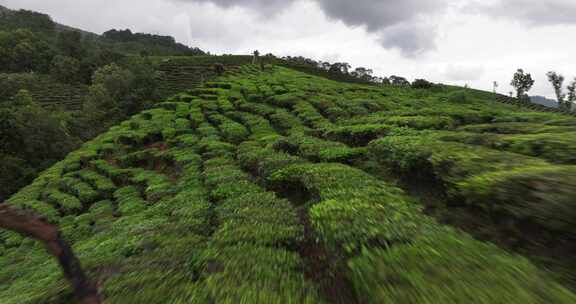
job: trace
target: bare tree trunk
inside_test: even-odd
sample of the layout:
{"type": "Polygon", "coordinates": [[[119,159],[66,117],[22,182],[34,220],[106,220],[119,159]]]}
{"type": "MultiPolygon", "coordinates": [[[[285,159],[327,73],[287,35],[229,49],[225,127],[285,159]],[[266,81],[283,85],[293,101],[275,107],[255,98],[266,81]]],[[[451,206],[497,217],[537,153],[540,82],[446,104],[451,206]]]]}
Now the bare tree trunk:
{"type": "Polygon", "coordinates": [[[57,259],[61,267],[66,278],[72,286],[76,298],[83,304],[97,304],[101,303],[96,286],[89,281],[82,269],[79,261],[74,255],[70,246],[61,238],[57,226],[48,223],[40,217],[25,213],[5,204],[0,204],[0,228],[10,230],[18,233],[24,236],[30,237],[44,243],[49,253],[57,259]]]}

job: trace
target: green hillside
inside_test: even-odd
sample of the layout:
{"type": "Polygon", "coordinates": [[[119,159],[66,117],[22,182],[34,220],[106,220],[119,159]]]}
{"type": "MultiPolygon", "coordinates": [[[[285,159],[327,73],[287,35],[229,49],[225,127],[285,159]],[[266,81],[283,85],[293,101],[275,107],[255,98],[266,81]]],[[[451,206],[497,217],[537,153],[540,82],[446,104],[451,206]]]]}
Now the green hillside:
{"type": "Polygon", "coordinates": [[[155,69],[161,73],[161,77],[158,81],[159,85],[159,94],[163,97],[169,97],[183,91],[203,84],[204,82],[212,80],[217,77],[214,65],[221,64],[228,73],[233,73],[239,66],[252,63],[252,56],[244,55],[230,55],[226,56],[171,56],[173,57],[157,56],[149,58],[155,69]]]}
{"type": "MultiPolygon", "coordinates": [[[[576,216],[576,118],[557,114],[533,112],[493,101],[493,94],[441,86],[425,89],[365,86],[337,82],[270,65],[265,72],[248,64],[214,82],[178,94],[110,129],[43,173],[36,181],[13,196],[7,203],[37,212],[59,226],[91,277],[97,281],[106,303],[560,303],[576,303],[576,295],[569,290],[571,274],[553,270],[568,269],[576,216]]],[[[45,303],[71,303],[71,292],[56,264],[39,244],[7,231],[0,231],[0,295],[2,304],[45,303]]]]}
{"type": "Polygon", "coordinates": [[[41,172],[63,158],[68,153],[78,148],[80,143],[93,138],[108,128],[147,108],[156,101],[197,84],[196,78],[208,81],[213,75],[213,68],[192,69],[199,75],[184,75],[191,81],[184,81],[182,75],[164,70],[162,65],[153,66],[150,58],[209,57],[203,50],[178,43],[173,37],[131,32],[130,30],[111,30],[99,35],[57,23],[47,14],[26,10],[12,10],[0,5],[0,173],[0,202],[4,200],[30,182],[41,172]]]}

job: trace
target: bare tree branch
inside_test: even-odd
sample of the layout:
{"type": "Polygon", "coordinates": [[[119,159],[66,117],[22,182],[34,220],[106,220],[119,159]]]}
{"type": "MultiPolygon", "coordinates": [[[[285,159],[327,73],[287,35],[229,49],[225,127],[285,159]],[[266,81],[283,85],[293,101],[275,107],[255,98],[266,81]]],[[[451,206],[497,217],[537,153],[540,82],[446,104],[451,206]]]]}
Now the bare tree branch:
{"type": "Polygon", "coordinates": [[[97,304],[101,303],[99,298],[97,289],[95,285],[89,281],[82,269],[79,261],[73,253],[71,248],[60,236],[58,229],[55,225],[50,224],[40,217],[18,210],[6,204],[0,204],[0,228],[10,230],[18,233],[24,236],[30,237],[44,243],[49,253],[57,259],[63,271],[66,278],[72,286],[76,298],[83,304],[97,304]]]}

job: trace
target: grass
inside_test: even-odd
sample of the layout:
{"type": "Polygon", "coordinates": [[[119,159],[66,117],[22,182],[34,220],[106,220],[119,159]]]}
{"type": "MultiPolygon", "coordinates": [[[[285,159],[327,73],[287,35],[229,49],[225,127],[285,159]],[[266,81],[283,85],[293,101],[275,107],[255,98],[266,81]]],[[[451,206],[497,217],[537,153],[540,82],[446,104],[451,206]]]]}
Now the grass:
{"type": "MultiPolygon", "coordinates": [[[[247,57],[229,57],[221,63],[237,67],[224,77],[183,91],[109,130],[70,155],[11,198],[8,203],[36,212],[59,225],[65,238],[70,241],[88,274],[98,282],[105,303],[423,303],[575,303],[570,283],[538,261],[538,253],[510,250],[472,236],[435,219],[409,184],[429,177],[425,186],[441,185],[443,211],[450,214],[452,203],[492,218],[491,225],[516,231],[507,236],[524,242],[535,237],[528,231],[546,232],[549,238],[533,240],[567,250],[574,244],[576,177],[573,156],[576,120],[559,114],[531,112],[495,102],[491,93],[444,86],[431,89],[382,87],[336,82],[279,67],[238,66],[247,57]]],[[[0,231],[0,297],[3,303],[71,303],[71,292],[56,264],[39,244],[6,231],[0,231]]],[[[214,58],[197,57],[193,59],[172,58],[166,69],[176,68],[178,64],[214,64],[214,58]]]]}

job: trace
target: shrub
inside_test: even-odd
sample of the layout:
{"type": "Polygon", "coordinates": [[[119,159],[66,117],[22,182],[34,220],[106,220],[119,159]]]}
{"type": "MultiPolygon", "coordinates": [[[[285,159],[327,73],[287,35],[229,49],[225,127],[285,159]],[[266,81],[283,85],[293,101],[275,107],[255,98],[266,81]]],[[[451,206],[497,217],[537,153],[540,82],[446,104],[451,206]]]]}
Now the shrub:
{"type": "Polygon", "coordinates": [[[434,84],[424,79],[417,79],[412,82],[411,87],[417,89],[431,89],[434,85],[434,84]]]}
{"type": "Polygon", "coordinates": [[[128,186],[119,189],[113,193],[114,198],[118,204],[118,211],[123,215],[130,215],[138,213],[142,211],[146,208],[146,204],[144,200],[143,200],[139,191],[136,187],[132,186],[128,186]]]}
{"type": "Polygon", "coordinates": [[[53,77],[62,82],[67,83],[73,83],[81,81],[80,68],[80,62],[76,59],[71,57],[61,56],[55,56],[52,62],[51,73],[53,77]]]}
{"type": "Polygon", "coordinates": [[[455,91],[448,94],[448,102],[453,103],[465,103],[468,101],[468,97],[466,92],[462,90],[458,91],[455,91]]]}

